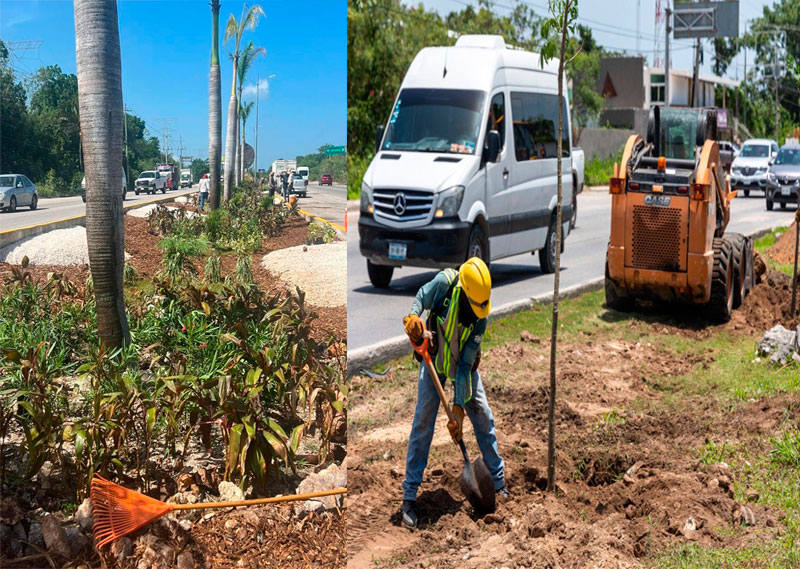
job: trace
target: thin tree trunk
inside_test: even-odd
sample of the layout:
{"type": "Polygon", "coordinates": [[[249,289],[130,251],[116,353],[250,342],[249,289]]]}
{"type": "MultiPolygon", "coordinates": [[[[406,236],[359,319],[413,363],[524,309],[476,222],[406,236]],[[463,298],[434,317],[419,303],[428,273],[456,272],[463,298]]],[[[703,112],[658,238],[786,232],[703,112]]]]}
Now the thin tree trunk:
{"type": "Polygon", "coordinates": [[[238,117],[237,116],[236,127],[236,140],[235,163],[235,185],[238,186],[241,181],[240,158],[241,152],[241,148],[239,142],[239,126],[240,126],[238,117]]]}
{"type": "Polygon", "coordinates": [[[130,338],[123,297],[124,233],[121,187],[123,144],[123,112],[121,78],[121,62],[117,3],[106,0],[75,0],[74,9],[79,107],[86,181],[86,227],[88,251],[95,296],[99,338],[110,348],[129,344],[130,338]]]}
{"type": "Polygon", "coordinates": [[[562,237],[562,144],[563,82],[566,28],[569,9],[568,4],[564,11],[563,20],[560,27],[561,36],[560,53],[558,72],[558,115],[557,164],[556,247],[553,300],[551,337],[550,356],[550,389],[548,411],[548,475],[547,490],[555,493],[555,419],[557,344],[559,308],[560,260],[562,237]]]}
{"type": "Polygon", "coordinates": [[[238,63],[238,54],[234,55],[233,74],[233,82],[230,99],[229,100],[225,151],[225,159],[224,202],[229,201],[232,196],[232,192],[234,183],[236,140],[237,105],[236,94],[236,78],[238,63]]]}
{"type": "Polygon", "coordinates": [[[243,181],[246,170],[245,165],[245,159],[244,157],[246,145],[246,137],[245,132],[246,122],[243,118],[242,122],[241,137],[241,177],[243,181]]]}
{"type": "Polygon", "coordinates": [[[211,210],[218,209],[220,202],[220,160],[221,138],[221,85],[219,59],[219,15],[220,5],[219,0],[211,0],[212,14],[212,52],[209,82],[209,206],[211,210]]]}

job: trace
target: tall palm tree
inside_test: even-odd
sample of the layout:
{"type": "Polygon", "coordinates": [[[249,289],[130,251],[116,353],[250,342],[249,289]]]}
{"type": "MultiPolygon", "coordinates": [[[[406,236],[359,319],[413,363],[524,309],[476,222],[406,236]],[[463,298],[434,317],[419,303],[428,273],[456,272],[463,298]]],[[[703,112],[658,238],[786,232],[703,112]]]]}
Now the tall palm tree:
{"type": "Polygon", "coordinates": [[[210,4],[212,12],[212,45],[209,82],[209,175],[210,179],[209,190],[209,205],[211,210],[218,208],[220,203],[220,164],[221,142],[221,86],[219,56],[219,22],[220,0],[211,0],[210,4]]]}
{"type": "Polygon", "coordinates": [[[240,170],[240,179],[244,179],[244,174],[245,170],[244,163],[245,133],[246,122],[255,104],[254,100],[246,103],[241,104],[240,108],[241,128],[241,143],[240,147],[241,149],[240,153],[241,159],[239,166],[240,170]]]}
{"type": "MultiPolygon", "coordinates": [[[[249,71],[256,57],[260,55],[265,56],[267,51],[262,47],[256,47],[251,40],[243,50],[240,56],[237,72],[238,76],[238,90],[239,112],[241,116],[242,102],[242,89],[249,71]]],[[[243,144],[237,147],[237,180],[243,179],[243,144]]],[[[237,126],[243,137],[243,123],[237,126]]]]}
{"type": "Polygon", "coordinates": [[[79,110],[86,181],[86,229],[90,268],[94,286],[99,337],[108,347],[118,347],[130,343],[130,336],[123,297],[124,233],[121,187],[123,144],[123,109],[121,79],[121,62],[117,3],[104,0],[74,0],[74,11],[79,110]]]}
{"type": "Polygon", "coordinates": [[[233,58],[232,88],[229,101],[225,153],[226,159],[224,189],[224,200],[230,200],[234,181],[235,159],[237,111],[237,94],[236,90],[238,75],[238,66],[240,54],[241,39],[245,30],[256,28],[259,18],[265,14],[260,5],[255,5],[249,8],[245,2],[239,22],[230,14],[226,27],[224,38],[225,43],[234,38],[234,49],[231,53],[233,58]]]}

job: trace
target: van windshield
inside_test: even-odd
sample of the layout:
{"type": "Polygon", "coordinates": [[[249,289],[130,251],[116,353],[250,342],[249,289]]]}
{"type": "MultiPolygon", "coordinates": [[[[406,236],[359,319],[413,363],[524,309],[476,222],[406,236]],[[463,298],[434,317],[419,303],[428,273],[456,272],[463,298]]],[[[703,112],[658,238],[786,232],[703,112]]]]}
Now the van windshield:
{"type": "Polygon", "coordinates": [[[482,122],[481,117],[485,95],[483,91],[466,90],[406,88],[401,91],[391,115],[388,129],[384,138],[382,149],[387,150],[474,154],[477,140],[482,122]]]}

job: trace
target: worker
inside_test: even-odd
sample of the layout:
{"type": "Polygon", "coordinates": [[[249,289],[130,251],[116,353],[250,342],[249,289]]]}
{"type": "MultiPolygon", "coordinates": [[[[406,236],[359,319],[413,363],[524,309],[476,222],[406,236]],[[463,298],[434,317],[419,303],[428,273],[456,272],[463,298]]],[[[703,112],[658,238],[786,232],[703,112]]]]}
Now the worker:
{"type": "Polygon", "coordinates": [[[203,211],[205,202],[208,200],[209,193],[210,181],[207,173],[204,173],[200,180],[199,185],[199,190],[200,210],[203,211]]]}
{"type": "Polygon", "coordinates": [[[280,173],[282,191],[284,199],[286,199],[288,195],[288,172],[285,170],[280,173]]]}
{"type": "MultiPolygon", "coordinates": [[[[478,445],[499,496],[508,497],[504,476],[504,460],[499,456],[493,416],[477,369],[480,358],[480,344],[486,328],[486,319],[490,311],[491,278],[487,265],[479,257],[471,257],[457,269],[444,269],[435,278],[420,288],[412,305],[411,313],[403,319],[405,330],[411,341],[417,344],[421,341],[423,332],[422,312],[428,309],[427,328],[434,334],[430,353],[441,382],[449,378],[454,385],[453,409],[454,421],[447,425],[451,435],[456,442],[461,441],[465,411],[472,424],[478,445]]],[[[403,483],[402,523],[411,529],[417,526],[416,496],[427,462],[440,400],[427,367],[424,363],[420,366],[416,407],[408,447],[405,476],[403,483]]]]}

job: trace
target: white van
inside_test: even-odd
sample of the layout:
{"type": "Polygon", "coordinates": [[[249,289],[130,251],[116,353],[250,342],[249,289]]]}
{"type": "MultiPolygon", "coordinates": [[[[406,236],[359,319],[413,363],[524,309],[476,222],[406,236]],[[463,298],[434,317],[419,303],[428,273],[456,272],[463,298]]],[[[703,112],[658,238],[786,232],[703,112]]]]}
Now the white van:
{"type": "MultiPolygon", "coordinates": [[[[438,268],[457,265],[473,255],[489,261],[537,250],[543,273],[555,270],[555,210],[557,199],[557,61],[541,67],[539,55],[506,47],[502,36],[464,35],[451,47],[428,47],[418,52],[402,83],[386,127],[379,126],[376,135],[376,154],[362,179],[359,234],[360,253],[367,258],[369,276],[374,287],[388,287],[395,267],[403,265],[438,268]]],[[[563,104],[563,236],[568,235],[573,186],[570,116],[565,97],[563,104]]],[[[566,98],[566,80],[562,89],[566,98]]]]}
{"type": "Polygon", "coordinates": [[[310,168],[306,166],[298,166],[296,172],[302,176],[305,182],[309,180],[310,172],[310,168]]]}

